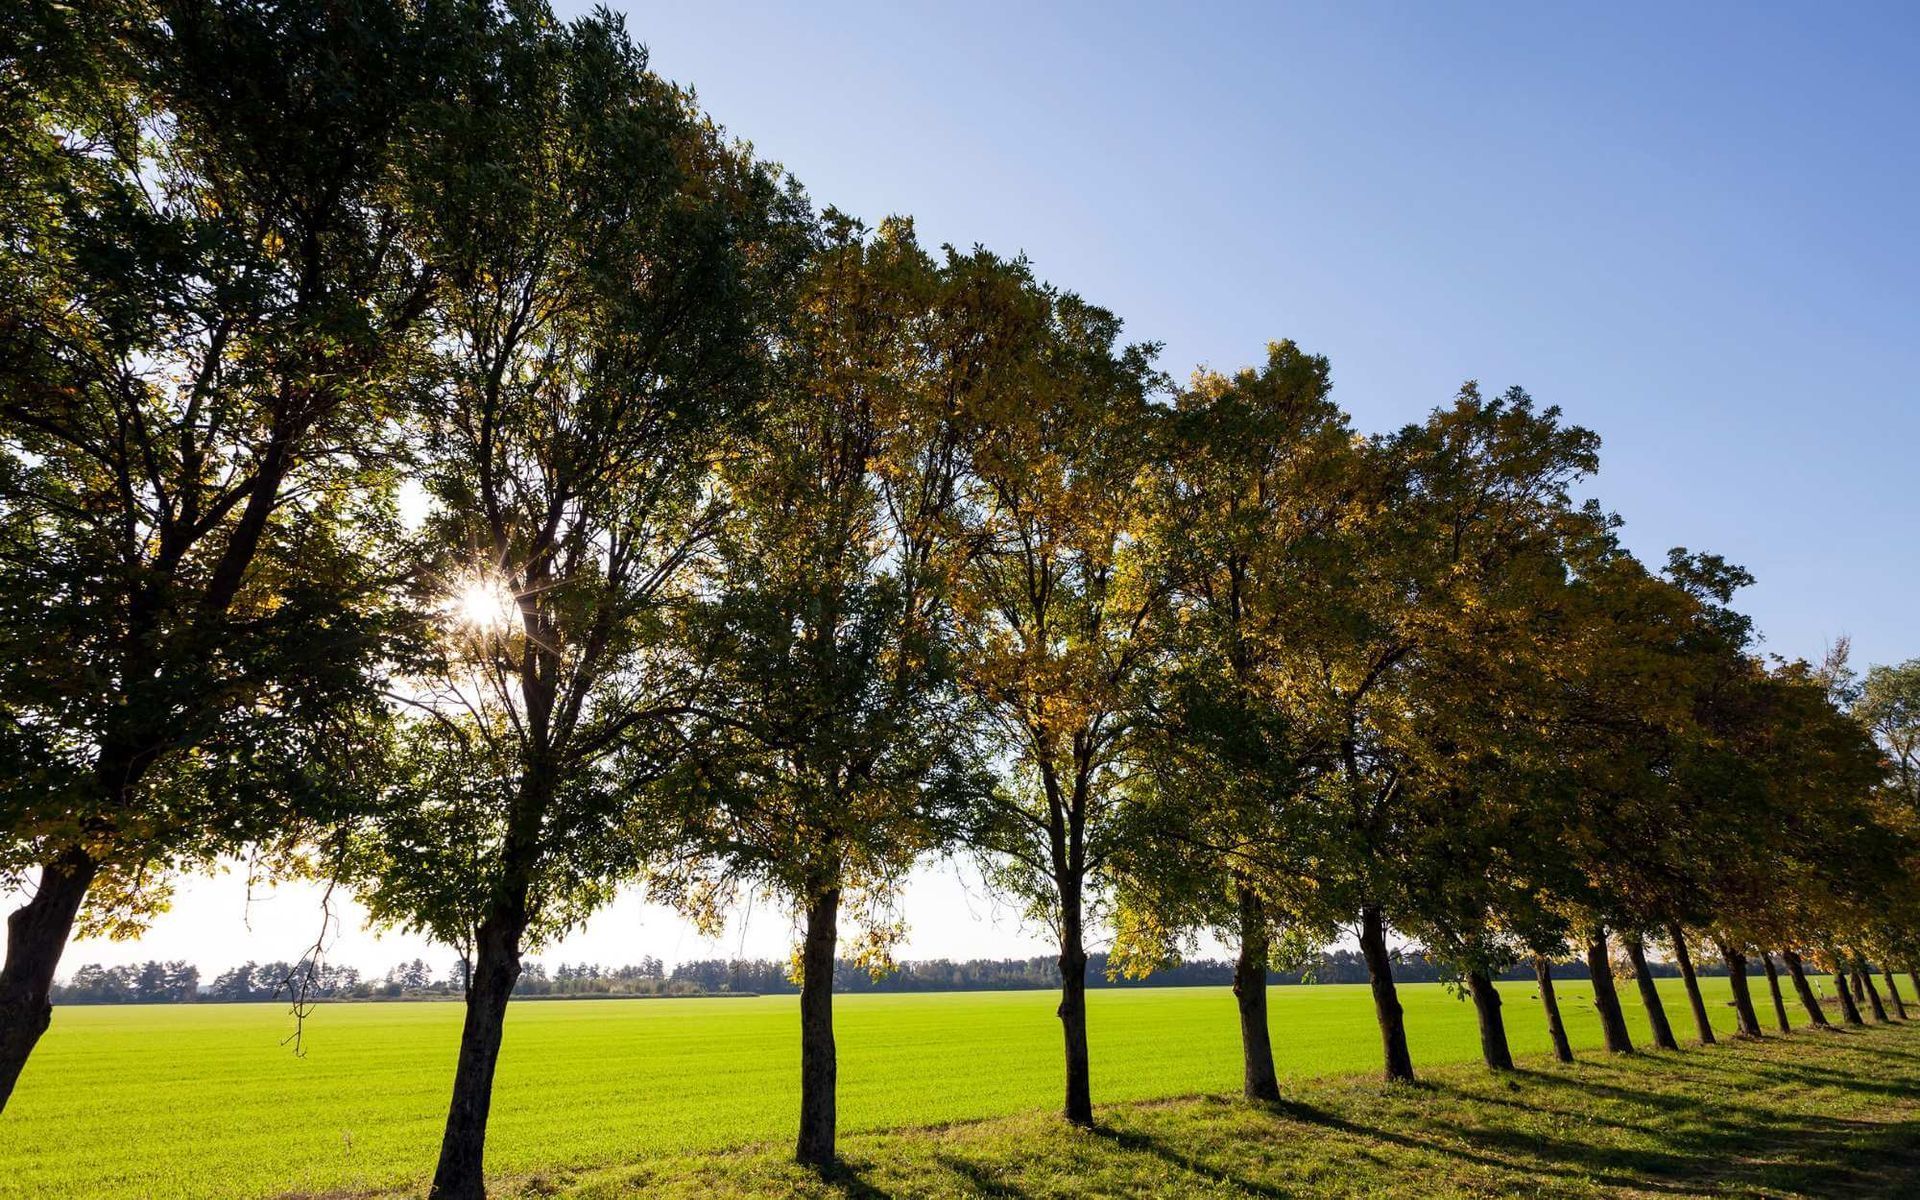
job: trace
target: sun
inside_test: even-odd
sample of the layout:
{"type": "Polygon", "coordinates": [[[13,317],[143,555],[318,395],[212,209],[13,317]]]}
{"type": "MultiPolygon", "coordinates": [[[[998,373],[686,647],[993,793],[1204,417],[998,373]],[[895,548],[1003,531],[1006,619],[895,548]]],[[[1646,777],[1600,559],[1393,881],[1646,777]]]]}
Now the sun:
{"type": "Polygon", "coordinates": [[[448,616],[458,625],[473,632],[486,634],[505,633],[511,630],[518,616],[517,598],[512,590],[498,576],[478,575],[462,581],[451,594],[445,607],[448,616]]]}

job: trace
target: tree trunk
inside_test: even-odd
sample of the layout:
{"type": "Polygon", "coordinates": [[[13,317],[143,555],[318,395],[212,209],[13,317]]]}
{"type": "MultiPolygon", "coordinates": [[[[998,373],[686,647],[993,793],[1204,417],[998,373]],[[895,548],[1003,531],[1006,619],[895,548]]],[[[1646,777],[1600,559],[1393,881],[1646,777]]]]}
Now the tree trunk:
{"type": "Polygon", "coordinates": [[[1834,976],[1836,996],[1841,1008],[1844,1023],[1849,1026],[1861,1026],[1865,1024],[1858,1007],[1850,993],[1850,984],[1844,967],[1840,965],[1843,960],[1830,952],[1827,957],[1834,965],[1834,976]]]}
{"type": "Polygon", "coordinates": [[[1676,960],[1681,972],[1699,1038],[1703,1045],[1712,1045],[1717,1042],[1683,931],[1677,923],[1669,923],[1667,927],[1668,936],[1674,950],[1676,960]]]}
{"type": "Polygon", "coordinates": [[[1604,926],[1596,926],[1585,951],[1590,971],[1595,1007],[1601,1021],[1606,1049],[1615,1054],[1632,1054],[1633,1048],[1620,1004],[1610,963],[1604,926]]]}
{"type": "Polygon", "coordinates": [[[1782,1033],[1792,1032],[1776,968],[1770,952],[1762,950],[1762,958],[1770,994],[1776,1017],[1777,1026],[1782,1033]]]}
{"type": "Polygon", "coordinates": [[[1896,975],[1892,968],[1888,966],[1883,968],[1884,976],[1893,1010],[1897,1019],[1904,1021],[1908,1019],[1906,1007],[1897,985],[1896,975]]]}
{"type": "Polygon", "coordinates": [[[1361,947],[1368,969],[1372,994],[1383,1045],[1385,1077],[1391,1081],[1412,1082],[1415,1078],[1405,1034],[1403,1010],[1398,1000],[1385,938],[1383,914],[1377,904],[1362,907],[1361,947]]]}
{"type": "Polygon", "coordinates": [[[1865,991],[1875,1021],[1882,1024],[1888,1023],[1889,1017],[1877,987],[1872,978],[1870,970],[1863,964],[1855,969],[1855,978],[1858,986],[1865,991]]]}
{"type": "Polygon", "coordinates": [[[1249,887],[1237,885],[1240,928],[1240,948],[1232,982],[1239,1013],[1244,1068],[1243,1091],[1248,1100],[1278,1101],[1280,1097],[1272,1054],[1268,1014],[1269,935],[1263,900],[1249,887]]]}
{"type": "Polygon", "coordinates": [[[1718,945],[1728,965],[1730,981],[1740,1036],[1758,1039],[1763,1036],[1752,1001],[1745,970],[1746,964],[1745,955],[1722,940],[1718,945]]]}
{"type": "Polygon", "coordinates": [[[795,1155],[799,1163],[817,1167],[828,1167],[836,1160],[836,1106],[837,1062],[833,1020],[834,971],[837,946],[837,922],[841,893],[836,886],[820,890],[808,901],[802,954],[801,1009],[801,1108],[795,1155]]]}
{"type": "Polygon", "coordinates": [[[1633,969],[1638,990],[1648,1017],[1655,1045],[1659,1048],[1678,1051],[1679,1047],[1674,1035],[1645,956],[1643,938],[1639,933],[1623,934],[1623,942],[1633,969]]]}
{"type": "Polygon", "coordinates": [[[1788,949],[1782,951],[1782,957],[1788,967],[1789,975],[1796,993],[1811,1021],[1816,1027],[1831,1028],[1830,1024],[1805,974],[1803,962],[1796,951],[1788,949]]]}
{"type": "MultiPolygon", "coordinates": [[[[1857,969],[1851,974],[1852,999],[1857,1003],[1865,1003],[1866,997],[1860,974],[1857,969]]],[[[1843,971],[1843,979],[1848,978],[1843,971]]]]}
{"type": "Polygon", "coordinates": [[[429,1193],[430,1200],[481,1200],[484,1196],[484,1147],[495,1070],[502,1041],[505,1012],[520,971],[520,940],[525,918],[495,914],[483,922],[478,932],[453,1089],[439,1160],[429,1193]]]}
{"type": "Polygon", "coordinates": [[[1085,999],[1086,956],[1083,944],[1082,910],[1079,880],[1062,883],[1062,943],[1058,962],[1062,984],[1062,998],[1057,1012],[1063,1026],[1066,1067],[1064,1114],[1069,1123],[1089,1128],[1093,1125],[1085,999]]]}
{"type": "Polygon", "coordinates": [[[0,966],[0,1112],[4,1111],[21,1071],[51,1020],[50,994],[54,976],[76,919],[98,867],[89,855],[73,848],[41,868],[39,882],[32,899],[8,916],[8,936],[4,966],[0,966]]]}
{"type": "Polygon", "coordinates": [[[1513,1070],[1513,1064],[1502,1016],[1502,1000],[1498,990],[1484,972],[1475,971],[1468,973],[1468,986],[1477,1012],[1483,1061],[1491,1070],[1513,1070]]]}
{"type": "Polygon", "coordinates": [[[1566,1032],[1554,988],[1550,963],[1546,956],[1535,954],[1534,961],[1537,984],[1546,1018],[1550,1037],[1553,1043],[1557,1059],[1563,1063],[1572,1063],[1574,1058],[1566,1032]]]}

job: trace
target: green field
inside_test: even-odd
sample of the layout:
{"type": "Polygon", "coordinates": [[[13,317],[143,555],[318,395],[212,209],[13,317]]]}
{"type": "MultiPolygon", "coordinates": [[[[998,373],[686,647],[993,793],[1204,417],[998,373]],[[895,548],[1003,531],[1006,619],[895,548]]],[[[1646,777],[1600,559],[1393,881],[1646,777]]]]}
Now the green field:
{"type": "Polygon", "coordinates": [[[1370,1075],[1292,1081],[1279,1105],[1257,1104],[1220,1094],[1106,1106],[1095,1130],[1077,1130],[1051,1113],[1030,1113],[941,1127],[858,1134],[841,1139],[841,1166],[823,1179],[776,1147],[647,1158],[626,1166],[509,1182],[494,1193],[501,1200],[876,1200],[925,1196],[1076,1200],[1091,1196],[1186,1200],[1434,1200],[1763,1197],[1772,1200],[1920,1197],[1920,1055],[1914,1028],[1895,1025],[1721,1043],[1718,1047],[1620,1058],[1591,1054],[1570,1067],[1535,1058],[1513,1073],[1494,1074],[1476,1063],[1428,1066],[1418,1087],[1391,1086],[1370,1075]]]}
{"type": "MultiPolygon", "coordinates": [[[[451,1002],[323,1006],[308,1020],[304,1057],[281,1045],[291,1025],[283,1006],[61,1007],[0,1125],[0,1197],[251,1197],[405,1187],[424,1182],[435,1155],[462,1010],[451,1002]]],[[[797,1006],[794,997],[524,1003],[513,1006],[494,1101],[489,1168],[505,1177],[624,1162],[677,1152],[786,1140],[797,1101],[797,1006]]],[[[943,1123],[1049,1108],[1058,1101],[1061,1039],[1049,992],[844,996],[837,1004],[843,1132],[943,1123]]],[[[1233,1000],[1224,989],[1094,990],[1089,999],[1096,1103],[1237,1090],[1240,1068],[1233,1000]]],[[[1370,1071],[1378,1065],[1378,1038],[1366,989],[1357,985],[1273,988],[1270,1018],[1282,1077],[1304,1078],[1370,1071]]],[[[1402,987],[1416,1067],[1478,1058],[1473,1009],[1436,984],[1402,987]]],[[[1531,985],[1505,985],[1510,1036],[1516,1055],[1541,1055],[1549,1047],[1531,985]]],[[[1558,988],[1575,1046],[1597,1047],[1600,1033],[1583,983],[1558,988]]],[[[1719,1029],[1733,1028],[1724,980],[1704,980],[1719,1029]]],[[[1667,1008],[1683,1038],[1691,1027],[1677,981],[1667,981],[1667,1008]]],[[[1621,991],[1638,1038],[1645,1020],[1630,985],[1621,991]]]]}

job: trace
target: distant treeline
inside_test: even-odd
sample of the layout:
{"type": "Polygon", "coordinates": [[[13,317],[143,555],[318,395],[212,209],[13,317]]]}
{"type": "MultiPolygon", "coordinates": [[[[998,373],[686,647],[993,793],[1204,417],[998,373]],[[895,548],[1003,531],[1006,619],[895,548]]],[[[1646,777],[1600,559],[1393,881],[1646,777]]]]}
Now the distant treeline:
{"type": "MultiPolygon", "coordinates": [[[[414,959],[375,978],[350,967],[289,962],[245,963],[220,974],[203,986],[198,968],[182,960],[113,967],[89,963],[53,991],[54,1002],[65,1004],[255,1002],[286,998],[302,987],[308,999],[381,1000],[461,996],[464,992],[465,962],[457,958],[439,975],[423,959],[414,959]]],[[[766,959],[704,960],[683,963],[668,971],[660,959],[647,956],[636,963],[611,967],[593,963],[525,964],[514,994],[534,997],[687,996],[723,994],[786,994],[798,992],[785,963],[766,959]]],[[[1058,961],[1049,955],[1030,958],[908,961],[878,981],[854,961],[837,961],[834,990],[848,994],[1043,989],[1058,987],[1058,961]]],[[[1108,979],[1105,953],[1089,955],[1086,980],[1090,987],[1229,986],[1234,965],[1226,960],[1198,959],[1136,979],[1108,979]]],[[[1366,965],[1357,950],[1324,951],[1314,968],[1269,972],[1270,983],[1367,983],[1366,965]]],[[[1400,957],[1395,978],[1409,982],[1440,982],[1451,977],[1419,952],[1406,952],[1400,957]]],[[[1590,975],[1585,962],[1557,963],[1555,978],[1584,979],[1590,975]]],[[[1531,966],[1510,968],[1503,979],[1532,980],[1531,966]]],[[[1651,962],[1652,974],[1669,977],[1679,974],[1671,963],[1651,962]]],[[[1701,963],[1702,975],[1725,974],[1723,964],[1701,963]]]]}
{"type": "MultiPolygon", "coordinates": [[[[902,962],[894,972],[876,980],[860,965],[843,959],[836,962],[834,991],[883,993],[1042,989],[1059,987],[1058,959],[1048,955],[1022,959],[937,960],[902,962]]],[[[766,960],[706,960],[680,964],[673,972],[671,980],[692,982],[702,992],[792,993],[799,989],[787,976],[785,964],[766,960]]],[[[1087,985],[1094,988],[1132,987],[1230,986],[1235,965],[1229,960],[1199,959],[1157,971],[1141,979],[1107,978],[1107,954],[1094,952],[1087,957],[1087,985]]],[[[1278,985],[1313,983],[1367,983],[1365,960],[1357,950],[1326,950],[1312,968],[1269,972],[1269,982],[1278,985]]],[[[1454,978],[1420,952],[1404,952],[1396,962],[1395,979],[1410,982],[1442,982],[1454,978]]],[[[1578,961],[1556,964],[1552,971],[1556,979],[1588,979],[1588,965],[1578,961]]],[[[1534,979],[1531,964],[1510,968],[1500,978],[1517,981],[1534,979]]],[[[1649,962],[1652,974],[1677,978],[1678,968],[1669,963],[1649,962]]],[[[1724,964],[1699,963],[1701,975],[1725,974],[1724,964]]]]}

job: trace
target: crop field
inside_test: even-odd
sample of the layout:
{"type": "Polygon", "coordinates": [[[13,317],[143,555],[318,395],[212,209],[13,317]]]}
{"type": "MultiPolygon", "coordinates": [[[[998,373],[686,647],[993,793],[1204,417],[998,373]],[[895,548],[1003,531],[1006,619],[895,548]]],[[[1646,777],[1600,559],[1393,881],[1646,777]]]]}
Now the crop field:
{"type": "MultiPolygon", "coordinates": [[[[292,1025],[283,1005],[61,1007],[0,1123],[0,1197],[257,1197],[421,1186],[434,1162],[462,1012],[455,1002],[326,1005],[307,1020],[303,1055],[282,1044],[292,1025]]],[[[511,1012],[493,1105],[488,1168],[512,1176],[641,1160],[653,1155],[786,1140],[797,1103],[798,1021],[795,997],[516,1003],[511,1012]]],[[[842,1130],[848,1133],[1010,1115],[1057,1104],[1061,1038],[1050,992],[843,996],[837,1002],[842,1130]]],[[[1095,1103],[1238,1090],[1237,1021],[1229,992],[1210,989],[1096,990],[1089,995],[1095,1103]]],[[[1276,1058],[1282,1077],[1303,1078],[1371,1071],[1378,1066],[1379,1040],[1365,986],[1274,987],[1270,999],[1276,1058]]],[[[1436,984],[1402,987],[1416,1067],[1478,1058],[1473,1009],[1436,984]]],[[[1544,1055],[1549,1047],[1532,985],[1502,985],[1515,1055],[1544,1055]]],[[[1557,985],[1575,1046],[1597,1048],[1601,1037],[1585,983],[1557,985]]],[[[1703,979],[1719,1029],[1732,1030],[1726,980],[1703,979]]],[[[1670,1016],[1683,1039],[1692,1028],[1677,979],[1663,984],[1670,1016]]],[[[1630,982],[1620,990],[1638,1039],[1646,1024],[1630,982]]],[[[1755,1000],[1767,1011],[1763,980],[1755,1000]]]]}

